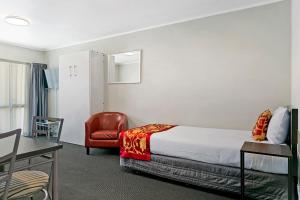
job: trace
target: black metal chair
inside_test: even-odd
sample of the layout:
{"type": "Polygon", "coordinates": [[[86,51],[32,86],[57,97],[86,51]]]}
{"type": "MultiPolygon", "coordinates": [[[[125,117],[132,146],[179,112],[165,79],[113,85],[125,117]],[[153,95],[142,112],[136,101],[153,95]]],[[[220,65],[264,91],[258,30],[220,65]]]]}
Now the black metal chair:
{"type": "MultiPolygon", "coordinates": [[[[6,154],[7,155],[2,155],[2,157],[0,159],[0,163],[8,163],[9,165],[9,169],[7,174],[0,176],[0,188],[4,188],[2,189],[2,194],[0,189],[0,197],[1,197],[5,200],[8,198],[9,187],[11,180],[14,168],[16,156],[18,148],[20,138],[21,130],[19,129],[13,131],[1,134],[0,135],[0,139],[10,138],[11,137],[15,137],[14,141],[14,145],[12,150],[13,151],[6,154]]],[[[2,174],[4,174],[3,171],[2,174]]]]}
{"type": "Polygon", "coordinates": [[[49,177],[46,173],[39,171],[31,171],[27,170],[14,172],[15,161],[21,134],[21,129],[16,130],[5,133],[0,134],[0,140],[9,139],[11,142],[11,137],[15,137],[13,143],[14,143],[12,152],[10,152],[5,155],[1,155],[0,161],[0,165],[4,165],[8,164],[9,168],[8,171],[0,173],[0,198],[3,200],[7,200],[23,198],[27,197],[32,199],[33,195],[38,192],[43,191],[45,194],[44,200],[48,199],[48,193],[46,189],[49,181],[49,177]]]}

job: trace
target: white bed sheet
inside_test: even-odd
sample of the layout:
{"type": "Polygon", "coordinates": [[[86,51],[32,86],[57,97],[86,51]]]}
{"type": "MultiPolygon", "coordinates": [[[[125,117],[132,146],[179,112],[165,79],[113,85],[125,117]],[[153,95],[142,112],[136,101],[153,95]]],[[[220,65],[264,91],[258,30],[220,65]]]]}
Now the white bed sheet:
{"type": "MultiPolygon", "coordinates": [[[[163,132],[152,134],[150,141],[150,149],[151,153],[156,154],[184,158],[208,163],[239,167],[240,165],[240,149],[245,141],[249,141],[254,142],[251,136],[251,131],[205,128],[185,126],[177,126],[173,128],[163,132]]],[[[265,172],[281,174],[287,174],[288,170],[288,162],[287,158],[276,157],[263,155],[249,154],[245,154],[245,168],[257,170],[265,172]]]]}

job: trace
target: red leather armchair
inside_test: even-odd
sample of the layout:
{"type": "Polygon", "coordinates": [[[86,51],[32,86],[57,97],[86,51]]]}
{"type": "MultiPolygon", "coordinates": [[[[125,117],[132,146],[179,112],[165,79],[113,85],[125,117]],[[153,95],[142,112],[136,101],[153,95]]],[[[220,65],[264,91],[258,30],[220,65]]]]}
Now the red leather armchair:
{"type": "Polygon", "coordinates": [[[127,121],[127,117],[125,114],[117,112],[101,112],[103,113],[98,113],[91,116],[85,124],[85,145],[87,152],[88,156],[90,148],[118,148],[119,146],[119,133],[124,130],[127,130],[128,123],[127,121]]]}

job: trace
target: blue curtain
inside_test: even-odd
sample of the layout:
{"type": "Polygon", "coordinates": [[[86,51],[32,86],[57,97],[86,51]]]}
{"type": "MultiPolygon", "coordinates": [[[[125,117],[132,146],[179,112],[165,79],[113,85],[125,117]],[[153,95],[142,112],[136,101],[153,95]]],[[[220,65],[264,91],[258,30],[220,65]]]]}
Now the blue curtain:
{"type": "Polygon", "coordinates": [[[32,117],[35,116],[42,116],[47,117],[48,115],[48,96],[46,76],[45,75],[44,70],[48,68],[46,64],[33,63],[31,66],[31,77],[29,89],[29,121],[29,129],[28,136],[32,136],[31,129],[32,131],[32,117]]]}

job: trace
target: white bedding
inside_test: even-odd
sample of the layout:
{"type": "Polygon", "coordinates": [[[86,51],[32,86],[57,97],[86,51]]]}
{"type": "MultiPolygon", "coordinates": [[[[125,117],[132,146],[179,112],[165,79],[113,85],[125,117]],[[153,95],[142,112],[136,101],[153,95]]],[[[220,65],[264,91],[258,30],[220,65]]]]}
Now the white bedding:
{"type": "MultiPolygon", "coordinates": [[[[156,154],[176,157],[189,159],[208,163],[239,167],[240,165],[240,149],[244,141],[249,141],[254,142],[251,136],[251,132],[238,130],[218,129],[183,126],[178,126],[163,132],[152,134],[150,141],[150,149],[151,153],[156,154]]],[[[245,168],[257,170],[265,172],[281,174],[287,174],[288,170],[288,162],[286,158],[251,154],[245,154],[245,168]]]]}

